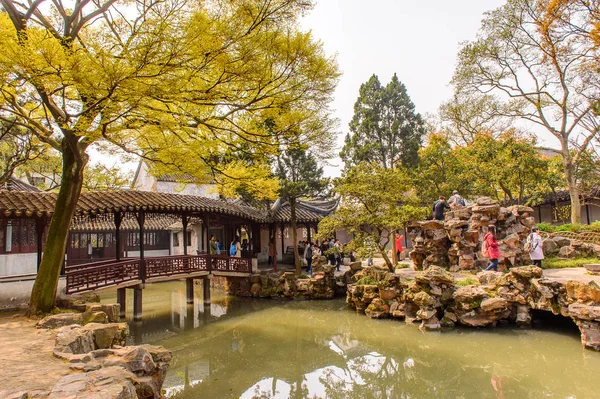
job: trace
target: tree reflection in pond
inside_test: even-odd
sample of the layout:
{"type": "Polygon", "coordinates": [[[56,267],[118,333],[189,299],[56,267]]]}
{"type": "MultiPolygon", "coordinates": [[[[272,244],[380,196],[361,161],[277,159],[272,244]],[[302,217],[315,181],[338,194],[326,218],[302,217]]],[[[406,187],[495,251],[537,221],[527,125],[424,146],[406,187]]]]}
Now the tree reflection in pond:
{"type": "MultiPolygon", "coordinates": [[[[220,313],[220,318],[207,313],[201,305],[185,311],[186,328],[171,320],[180,320],[181,308],[171,307],[171,294],[163,305],[155,304],[151,317],[147,317],[138,329],[144,342],[163,345],[173,351],[174,356],[165,385],[170,396],[177,399],[198,398],[437,398],[596,397],[598,388],[596,370],[600,369],[600,353],[582,350],[577,330],[541,331],[511,328],[470,330],[457,329],[440,333],[422,333],[416,326],[390,320],[372,320],[347,309],[342,300],[315,302],[282,302],[266,300],[225,299],[213,293],[213,308],[220,313]]],[[[184,293],[184,286],[169,283],[152,286],[146,290],[169,290],[184,293]]],[[[200,302],[202,292],[196,294],[200,302]]]]}

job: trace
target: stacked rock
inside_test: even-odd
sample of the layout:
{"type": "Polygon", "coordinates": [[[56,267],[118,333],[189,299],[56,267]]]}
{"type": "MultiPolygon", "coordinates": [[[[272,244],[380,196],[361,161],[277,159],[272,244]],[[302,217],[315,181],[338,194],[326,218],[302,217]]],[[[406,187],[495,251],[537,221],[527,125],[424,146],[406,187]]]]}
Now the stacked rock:
{"type": "Polygon", "coordinates": [[[522,250],[525,240],[535,222],[532,216],[533,209],[526,206],[518,205],[507,207],[501,207],[498,202],[487,197],[483,197],[476,200],[475,204],[465,207],[460,207],[447,213],[444,221],[431,220],[427,221],[419,221],[409,226],[407,230],[414,248],[410,255],[417,270],[422,270],[430,265],[444,265],[452,271],[467,270],[476,270],[486,266],[489,260],[481,253],[482,242],[489,225],[496,225],[496,237],[501,255],[499,263],[502,267],[510,267],[529,263],[529,256],[522,250]]]}

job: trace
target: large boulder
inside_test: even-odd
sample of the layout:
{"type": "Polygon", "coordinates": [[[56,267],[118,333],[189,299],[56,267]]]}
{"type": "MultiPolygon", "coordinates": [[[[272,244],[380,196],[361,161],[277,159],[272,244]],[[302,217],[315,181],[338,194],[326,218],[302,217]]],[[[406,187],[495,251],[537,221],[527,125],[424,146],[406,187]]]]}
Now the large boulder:
{"type": "Polygon", "coordinates": [[[561,236],[553,236],[552,239],[557,245],[557,246],[561,248],[565,246],[570,246],[571,244],[571,240],[568,238],[561,236]]]}
{"type": "Polygon", "coordinates": [[[551,238],[547,238],[542,241],[542,245],[543,251],[545,255],[554,255],[558,253],[560,249],[560,248],[556,242],[551,238]]]}
{"type": "Polygon", "coordinates": [[[61,313],[59,314],[47,316],[42,319],[36,323],[36,328],[41,328],[54,329],[75,324],[82,324],[82,317],[81,313],[61,313]]]}
{"type": "Polygon", "coordinates": [[[568,297],[572,302],[575,302],[589,304],[595,304],[600,303],[600,286],[593,281],[589,282],[588,284],[578,281],[569,280],[566,284],[566,289],[568,297]]]}
{"type": "Polygon", "coordinates": [[[95,349],[93,332],[89,330],[84,330],[80,325],[69,325],[58,329],[55,340],[55,348],[54,350],[55,354],[60,353],[79,354],[88,353],[95,349]]]}
{"type": "Polygon", "coordinates": [[[50,393],[47,399],[68,399],[72,398],[93,399],[138,399],[134,382],[136,376],[120,367],[108,367],[87,373],[82,373],[65,376],[59,380],[50,393]]]}

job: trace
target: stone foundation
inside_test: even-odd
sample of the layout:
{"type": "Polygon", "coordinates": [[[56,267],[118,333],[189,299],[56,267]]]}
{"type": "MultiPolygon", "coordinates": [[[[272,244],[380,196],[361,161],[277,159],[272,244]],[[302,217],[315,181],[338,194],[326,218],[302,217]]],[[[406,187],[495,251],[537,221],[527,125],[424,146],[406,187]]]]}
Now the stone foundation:
{"type": "Polygon", "coordinates": [[[571,318],[580,329],[583,347],[600,351],[600,286],[593,282],[587,284],[571,280],[564,284],[557,281],[542,278],[542,269],[534,266],[514,267],[507,274],[491,271],[478,273],[473,284],[467,285],[462,281],[456,281],[452,274],[437,266],[431,266],[423,272],[416,272],[414,280],[404,279],[397,275],[393,275],[382,269],[367,268],[354,276],[355,283],[348,286],[346,301],[348,305],[372,318],[389,318],[404,319],[407,323],[418,322],[423,330],[433,330],[460,325],[471,327],[492,327],[501,322],[508,322],[523,326],[529,326],[531,322],[531,309],[542,310],[571,318]],[[369,280],[369,284],[359,284],[369,280]]]}
{"type": "Polygon", "coordinates": [[[251,275],[245,278],[223,278],[222,283],[228,295],[247,297],[293,299],[330,299],[340,295],[345,295],[347,285],[353,282],[352,277],[356,272],[362,269],[361,262],[350,263],[350,269],[342,275],[335,276],[335,266],[327,265],[325,257],[319,257],[313,265],[313,275],[297,279],[294,272],[269,272],[265,271],[251,275]]]}

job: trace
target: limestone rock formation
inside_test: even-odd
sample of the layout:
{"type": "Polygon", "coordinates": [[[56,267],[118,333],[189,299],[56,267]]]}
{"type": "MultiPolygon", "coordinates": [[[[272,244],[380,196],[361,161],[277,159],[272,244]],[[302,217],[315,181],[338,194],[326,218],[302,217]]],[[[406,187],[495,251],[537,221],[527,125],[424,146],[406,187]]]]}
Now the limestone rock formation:
{"type": "Polygon", "coordinates": [[[488,259],[484,258],[481,252],[481,244],[488,225],[496,225],[500,252],[502,256],[499,261],[501,267],[510,267],[529,263],[529,255],[523,252],[523,245],[525,240],[535,222],[531,215],[534,209],[521,205],[517,205],[505,208],[500,206],[497,202],[487,197],[478,198],[474,205],[447,212],[445,221],[419,221],[409,226],[407,230],[414,248],[410,255],[418,271],[431,265],[439,265],[447,267],[452,271],[467,270],[479,270],[488,263],[488,259]]]}
{"type": "Polygon", "coordinates": [[[452,274],[437,266],[431,266],[424,271],[415,273],[414,280],[403,279],[384,270],[375,268],[366,268],[355,275],[355,283],[348,286],[346,301],[347,305],[372,318],[388,318],[403,319],[408,323],[419,322],[422,330],[436,330],[458,324],[473,327],[495,326],[499,322],[511,322],[521,326],[530,326],[532,321],[531,309],[547,311],[572,319],[580,329],[583,347],[600,351],[600,286],[594,282],[586,283],[575,281],[562,282],[543,278],[542,269],[535,266],[514,267],[507,273],[483,271],[478,273],[472,284],[465,285],[463,280],[458,286],[452,274]]]}

